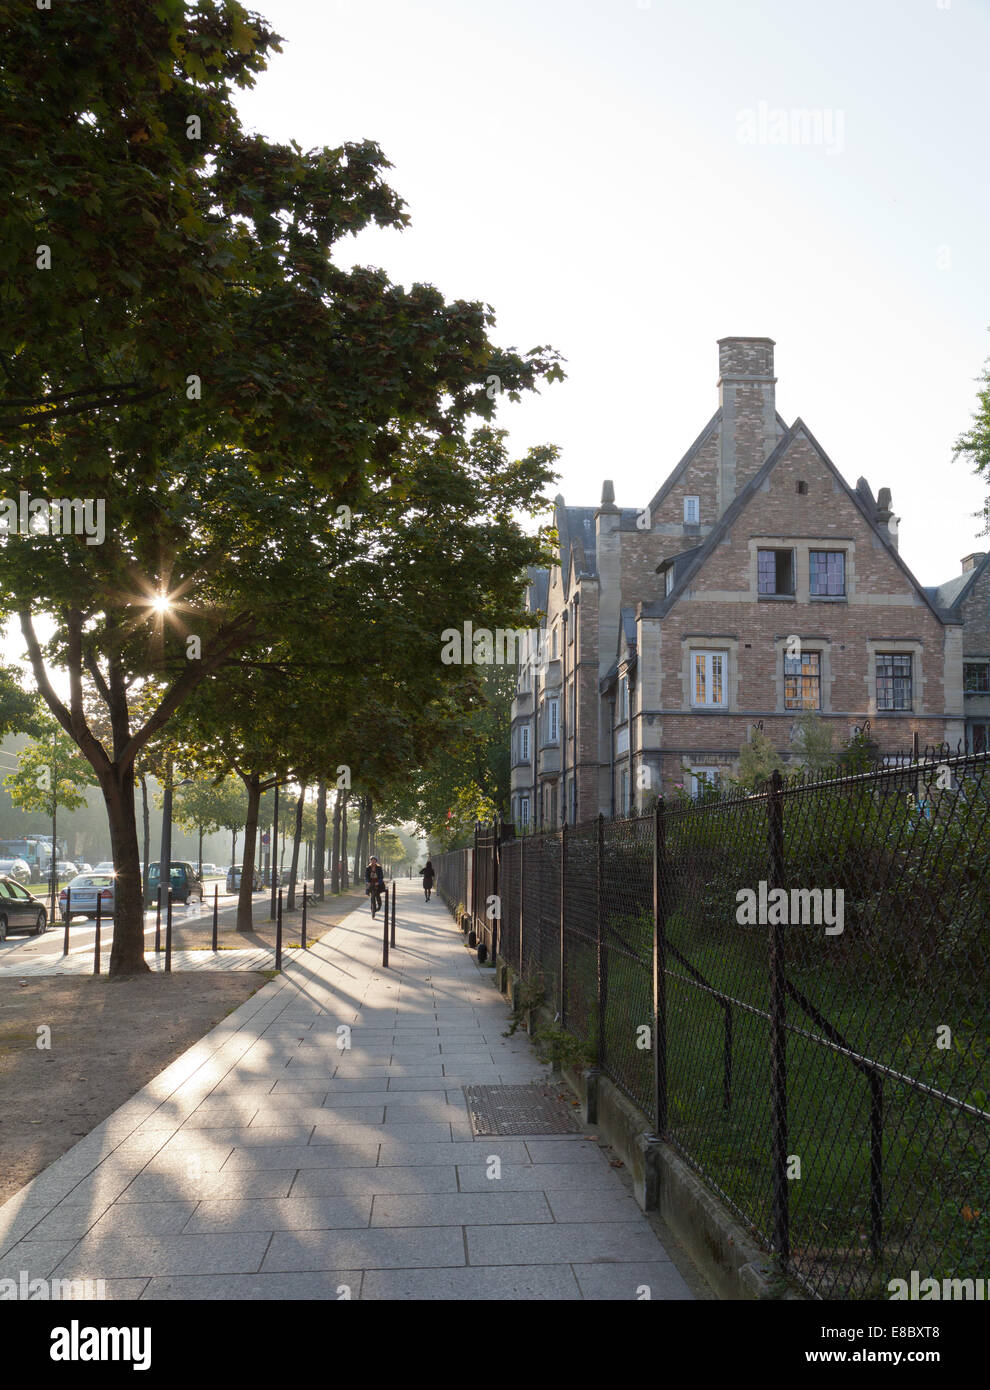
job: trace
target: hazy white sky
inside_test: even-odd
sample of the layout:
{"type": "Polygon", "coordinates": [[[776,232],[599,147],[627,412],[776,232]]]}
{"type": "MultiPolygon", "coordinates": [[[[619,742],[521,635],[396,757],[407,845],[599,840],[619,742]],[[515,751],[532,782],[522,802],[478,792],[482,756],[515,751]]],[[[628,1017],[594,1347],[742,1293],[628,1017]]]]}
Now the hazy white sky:
{"type": "Polygon", "coordinates": [[[990,188],[984,148],[990,113],[990,4],[976,0],[451,0],[253,0],[285,40],[284,52],[238,104],[249,127],[307,147],[365,138],[377,139],[394,166],[389,181],[406,200],[414,223],[405,233],[367,233],[345,250],[349,258],[384,266],[396,281],[432,281],[448,296],[485,299],[498,312],[497,341],[524,349],[550,342],[567,357],[568,382],[501,414],[516,449],[547,441],[562,446],[560,491],[573,504],[597,503],[603,477],[614,478],[619,505],[644,505],[716,408],[717,338],[734,334],[775,338],[778,408],[788,422],[801,415],[848,480],[892,487],[903,554],[925,584],[950,578],[977,541],[984,489],[951,449],[976,407],[976,378],[988,353],[990,188]],[[775,111],[820,113],[821,143],[781,143],[775,111]],[[756,141],[743,143],[750,112],[756,141]]]}
{"type": "Polygon", "coordinates": [[[990,124],[990,0],[553,0],[252,0],[285,40],[284,51],[239,103],[247,127],[310,147],[368,138],[378,141],[394,166],[390,178],[414,219],[407,232],[370,232],[340,248],[347,259],[382,265],[398,282],[431,281],[449,298],[483,299],[498,311],[497,341],[523,349],[549,342],[567,356],[568,381],[500,414],[516,450],[549,441],[562,447],[560,489],[571,504],[595,504],[605,477],[614,479],[619,505],[643,506],[716,409],[717,338],[735,334],[775,338],[778,409],[788,422],[801,415],[847,479],[892,488],[904,557],[925,584],[958,574],[961,555],[990,546],[974,516],[986,490],[951,449],[976,407],[977,379],[990,348],[990,190],[985,136],[990,124]],[[796,110],[820,119],[820,142],[782,142],[778,113],[796,110]]]}

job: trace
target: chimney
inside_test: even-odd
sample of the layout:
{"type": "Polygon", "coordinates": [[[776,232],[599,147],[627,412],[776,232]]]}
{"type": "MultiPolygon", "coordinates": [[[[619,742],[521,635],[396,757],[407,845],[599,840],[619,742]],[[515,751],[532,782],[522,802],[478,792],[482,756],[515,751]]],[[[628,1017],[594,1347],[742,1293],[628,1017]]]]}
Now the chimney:
{"type": "Polygon", "coordinates": [[[738,493],[756,474],[778,441],[778,428],[776,418],[773,340],[766,338],[733,337],[719,340],[719,401],[722,412],[719,470],[719,516],[725,511],[738,493]]]}
{"type": "Polygon", "coordinates": [[[977,567],[980,562],[986,557],[986,552],[975,552],[961,558],[962,572],[966,573],[970,572],[977,567]]]}
{"type": "Polygon", "coordinates": [[[899,549],[898,532],[898,519],[892,512],[891,490],[885,487],[878,490],[875,516],[878,526],[887,528],[894,550],[899,549]]]}

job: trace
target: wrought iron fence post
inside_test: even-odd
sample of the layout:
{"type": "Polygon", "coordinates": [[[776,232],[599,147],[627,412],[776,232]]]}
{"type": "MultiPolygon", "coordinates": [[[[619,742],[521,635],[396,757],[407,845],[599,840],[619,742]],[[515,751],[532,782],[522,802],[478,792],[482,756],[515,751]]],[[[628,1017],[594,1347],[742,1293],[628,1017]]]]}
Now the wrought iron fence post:
{"type": "MultiPolygon", "coordinates": [[[[773,1234],[774,1248],[785,1265],[789,1257],[789,1195],[787,1173],[788,1134],[785,1005],[785,980],[779,924],[769,923],[769,958],[771,1031],[772,1191],[773,1234]]],[[[784,875],[783,805],[781,794],[782,778],[778,769],[773,771],[770,781],[767,801],[770,889],[783,888],[784,875]]]]}
{"type": "Polygon", "coordinates": [[[499,896],[500,890],[500,863],[502,826],[501,817],[496,817],[493,821],[493,830],[492,893],[494,899],[491,930],[491,964],[495,967],[498,947],[499,921],[501,908],[499,896]]]}
{"type": "Polygon", "coordinates": [[[559,920],[559,948],[558,971],[559,976],[558,997],[558,1007],[560,1027],[565,1027],[565,1000],[566,996],[564,975],[565,969],[565,927],[564,922],[565,902],[566,866],[567,822],[561,826],[560,837],[559,920]]]}
{"type": "Polygon", "coordinates": [[[654,820],[653,891],[654,931],[653,974],[653,1050],[655,1132],[659,1138],[666,1134],[668,1111],[667,1046],[665,890],[664,877],[666,866],[666,810],[663,797],[659,796],[656,804],[654,820]]]}
{"type": "Polygon", "coordinates": [[[527,836],[523,835],[520,845],[518,882],[519,900],[518,965],[519,978],[523,977],[524,959],[524,929],[525,913],[524,909],[526,877],[525,870],[525,853],[527,836]]]}
{"type": "Polygon", "coordinates": [[[604,878],[605,818],[600,811],[597,822],[596,850],[596,952],[598,1037],[597,1042],[597,1067],[604,1070],[606,1053],[605,1040],[605,1018],[607,999],[607,980],[605,952],[604,878]]]}

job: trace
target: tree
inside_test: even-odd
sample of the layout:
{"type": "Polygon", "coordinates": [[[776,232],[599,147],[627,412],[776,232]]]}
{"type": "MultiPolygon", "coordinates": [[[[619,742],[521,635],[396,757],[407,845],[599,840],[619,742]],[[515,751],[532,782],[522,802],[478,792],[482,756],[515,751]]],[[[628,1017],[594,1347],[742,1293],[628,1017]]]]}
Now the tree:
{"type": "Polygon", "coordinates": [[[20,810],[41,812],[51,819],[58,808],[72,810],[87,805],[86,789],[95,785],[91,770],[71,739],[59,730],[54,720],[44,720],[45,733],[34,739],[18,756],[18,771],[5,776],[3,784],[20,810]]]}
{"type": "Polygon", "coordinates": [[[13,668],[0,665],[0,739],[12,733],[25,733],[38,734],[45,723],[37,694],[25,691],[19,673],[13,668]]]}
{"type": "MultiPolygon", "coordinates": [[[[956,454],[967,456],[976,473],[985,479],[990,479],[990,361],[987,361],[980,379],[981,387],[978,393],[978,406],[973,416],[970,428],[957,439],[955,446],[956,454]]],[[[987,501],[982,514],[984,524],[983,535],[990,534],[990,500],[987,501]]]]}
{"type": "Polygon", "coordinates": [[[792,742],[795,751],[805,767],[815,775],[834,767],[836,760],[833,725],[814,712],[805,712],[797,719],[798,731],[792,742]]]}
{"type": "Polygon", "coordinates": [[[761,729],[753,729],[751,739],[740,749],[738,784],[746,790],[753,791],[759,788],[775,771],[783,770],[784,764],[782,757],[773,746],[768,736],[761,729]]]}
{"type": "Polygon", "coordinates": [[[243,825],[247,799],[243,785],[236,776],[228,776],[219,781],[212,777],[201,774],[193,777],[188,785],[178,787],[174,795],[173,814],[176,821],[184,830],[199,834],[201,863],[202,836],[226,828],[235,833],[243,825]]]}

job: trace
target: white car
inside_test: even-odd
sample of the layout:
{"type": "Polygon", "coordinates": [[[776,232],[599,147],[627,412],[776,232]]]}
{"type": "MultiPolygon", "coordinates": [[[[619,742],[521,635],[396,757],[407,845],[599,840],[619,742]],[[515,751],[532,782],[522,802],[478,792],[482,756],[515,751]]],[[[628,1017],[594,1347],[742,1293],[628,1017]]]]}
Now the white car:
{"type": "Polygon", "coordinates": [[[19,858],[12,859],[0,859],[0,875],[5,875],[14,879],[19,883],[26,886],[31,880],[31,869],[27,862],[19,858]]]}
{"type": "Polygon", "coordinates": [[[112,861],[102,861],[95,866],[88,872],[97,873],[115,873],[114,865],[112,861]]]}

